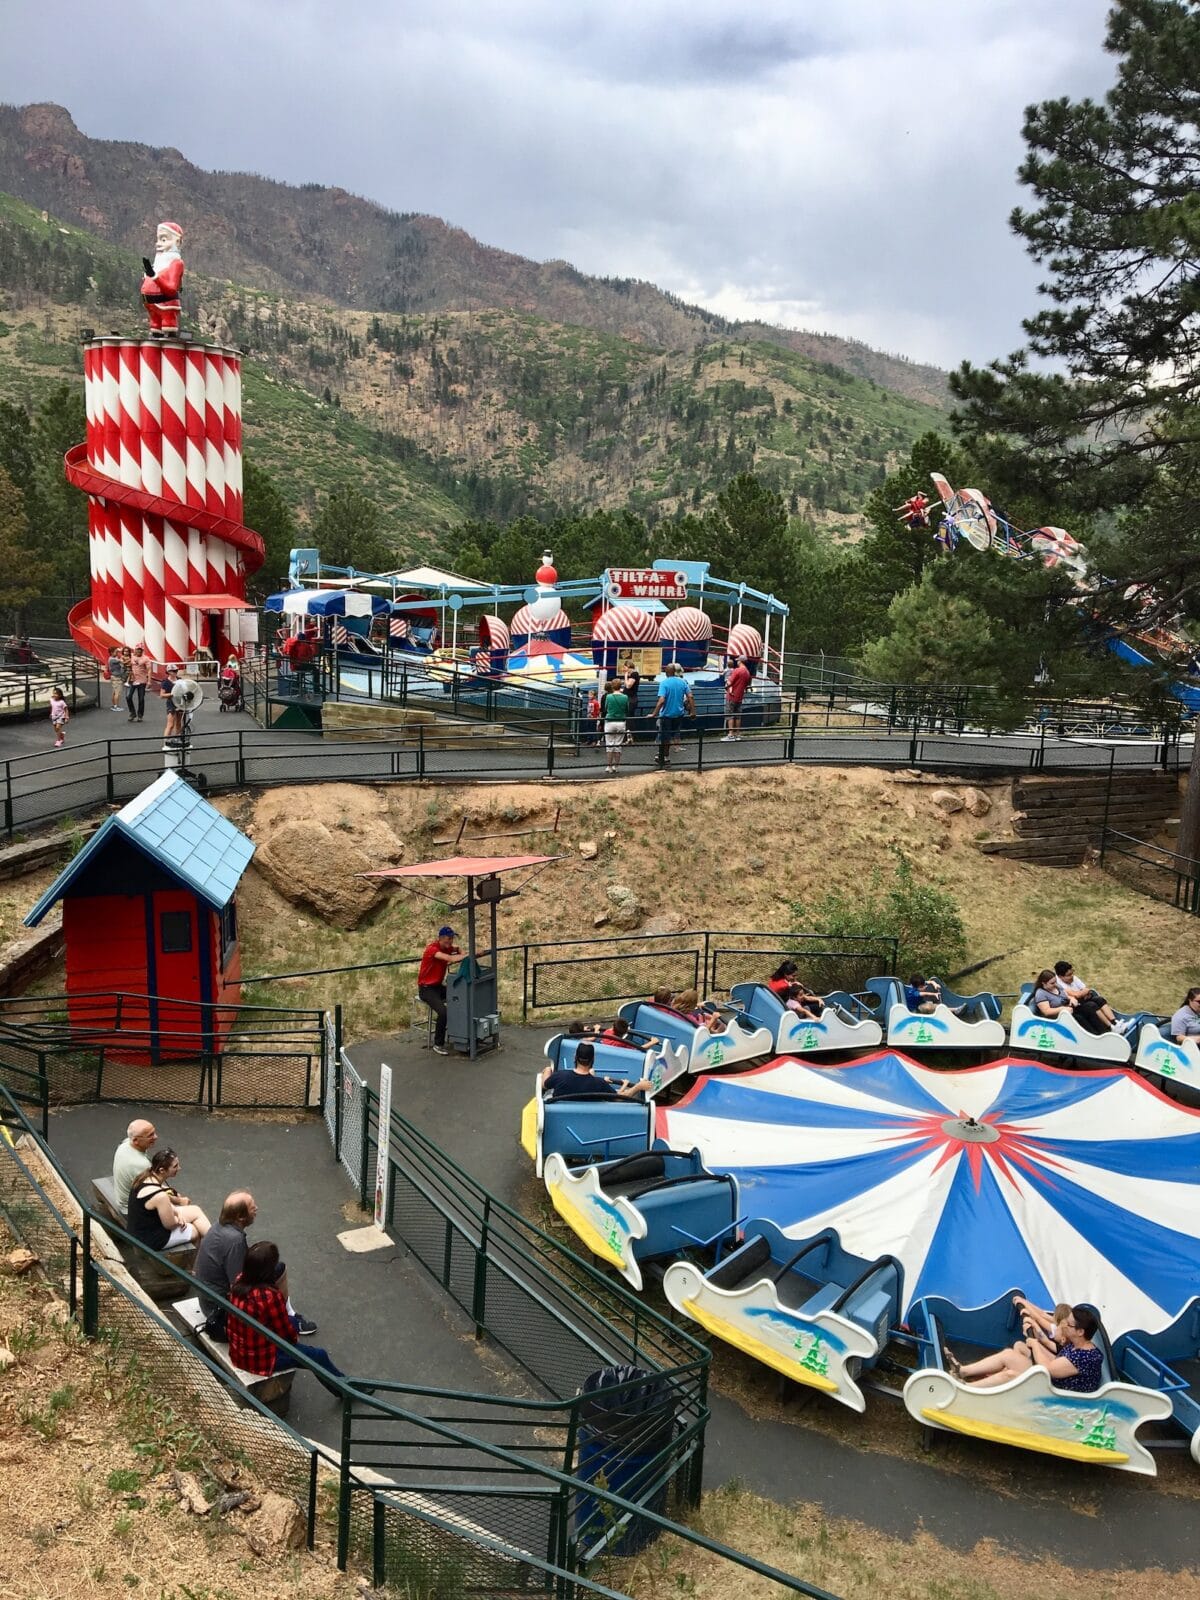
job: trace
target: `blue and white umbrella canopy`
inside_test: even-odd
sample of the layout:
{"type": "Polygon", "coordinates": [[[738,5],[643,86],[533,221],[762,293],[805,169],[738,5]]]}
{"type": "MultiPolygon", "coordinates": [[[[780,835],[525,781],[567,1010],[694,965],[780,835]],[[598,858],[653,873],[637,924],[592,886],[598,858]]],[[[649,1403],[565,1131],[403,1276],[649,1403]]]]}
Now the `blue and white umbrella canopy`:
{"type": "Polygon", "coordinates": [[[656,1111],[656,1134],[678,1151],[698,1147],[709,1170],[734,1173],[740,1186],[742,1216],[769,1218],[795,1238],[836,1226],[845,1249],[869,1259],[892,1253],[905,1266],[905,1310],[924,1295],[939,1294],[962,1308],[979,1307],[1016,1288],[1046,1307],[1063,1300],[1096,1304],[1111,1338],[1138,1327],[1154,1333],[1169,1324],[1200,1289],[1200,1113],[1181,1107],[1126,1070],[1077,1073],[1012,1058],[955,1073],[927,1069],[892,1051],[838,1066],[814,1066],[786,1057],[738,1077],[702,1079],[681,1102],[656,1111]]]}
{"type": "Polygon", "coordinates": [[[288,615],[367,617],[390,610],[389,602],[381,597],[354,590],[318,590],[296,589],[269,595],[263,603],[263,610],[288,615]]]}

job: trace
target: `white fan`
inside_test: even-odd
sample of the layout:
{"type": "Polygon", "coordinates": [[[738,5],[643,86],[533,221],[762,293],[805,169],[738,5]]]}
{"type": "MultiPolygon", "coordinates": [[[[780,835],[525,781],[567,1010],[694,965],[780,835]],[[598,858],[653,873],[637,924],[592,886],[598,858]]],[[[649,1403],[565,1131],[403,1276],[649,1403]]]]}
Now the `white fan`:
{"type": "Polygon", "coordinates": [[[204,691],[201,685],[191,678],[184,677],[179,679],[174,685],[171,691],[171,701],[177,709],[187,712],[194,711],[203,703],[204,691]]]}

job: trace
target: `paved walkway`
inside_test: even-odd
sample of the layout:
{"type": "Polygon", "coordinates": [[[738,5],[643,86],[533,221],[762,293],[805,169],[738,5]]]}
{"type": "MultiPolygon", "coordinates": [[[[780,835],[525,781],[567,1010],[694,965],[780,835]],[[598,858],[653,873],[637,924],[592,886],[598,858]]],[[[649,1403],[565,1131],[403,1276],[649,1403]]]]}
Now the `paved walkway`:
{"type": "MultiPolygon", "coordinates": [[[[548,772],[547,740],[535,736],[501,749],[417,749],[413,744],[333,739],[302,731],[260,728],[247,713],[221,713],[213,692],[197,712],[189,763],[213,790],[344,779],[396,782],[424,777],[431,781],[544,780],[548,772]]],[[[48,722],[0,725],[0,799],[14,829],[29,829],[67,814],[83,815],[109,802],[131,799],[162,770],[163,705],[154,699],[148,703],[144,723],[131,726],[125,715],[103,707],[82,712],[71,722],[65,749],[53,750],[48,722]]],[[[915,759],[908,731],[867,730],[807,731],[798,736],[791,759],[797,765],[905,767],[983,778],[1027,770],[1040,741],[1027,734],[988,739],[979,734],[921,734],[915,759]]],[[[758,732],[733,745],[707,735],[701,747],[691,738],[675,756],[676,770],[714,770],[785,764],[789,757],[787,728],[758,732]]],[[[1045,771],[1107,770],[1109,748],[1082,741],[1055,741],[1045,743],[1045,771]]],[[[598,781],[605,776],[599,747],[555,744],[553,775],[556,779],[598,781]]],[[[1116,768],[1127,771],[1155,768],[1158,745],[1125,740],[1112,746],[1116,768]]],[[[625,752],[619,777],[654,770],[654,745],[640,742],[625,752]]]]}
{"type": "MultiPolygon", "coordinates": [[[[349,1254],[337,1240],[337,1233],[363,1224],[351,1185],[335,1161],[323,1120],[299,1116],[295,1122],[261,1121],[166,1107],[153,1111],[160,1138],[178,1151],[182,1162],[180,1187],[215,1220],[225,1193],[249,1186],[260,1207],[253,1238],[275,1240],[286,1262],[295,1305],[319,1324],[313,1342],[325,1346],[344,1371],[419,1385],[497,1393],[496,1361],[484,1359],[470,1324],[402,1245],[366,1254],[349,1254]]],[[[86,1195],[90,1178],[111,1169],[111,1156],[134,1112],[127,1106],[75,1107],[52,1116],[50,1145],[86,1195]]],[[[288,1422],[294,1428],[335,1448],[339,1446],[340,1405],[312,1380],[302,1374],[295,1383],[288,1422]]],[[[513,1375],[513,1393],[528,1392],[513,1375]]]]}
{"type": "MultiPolygon", "coordinates": [[[[735,1479],[769,1497],[786,1501],[799,1498],[819,1505],[826,1514],[863,1521],[885,1533],[908,1539],[923,1528],[954,1549],[969,1549],[986,1537],[1025,1555],[1052,1556],[1073,1567],[1102,1569],[1194,1566],[1196,1504],[1162,1493],[1148,1480],[1043,1459],[1026,1453],[967,1443],[963,1457],[974,1455],[1008,1474],[1004,1492],[964,1471],[948,1470],[934,1456],[927,1462],[860,1448],[807,1424],[798,1406],[795,1421],[764,1423],[721,1394],[721,1347],[716,1350],[705,1466],[708,1488],[735,1479]],[[1067,1502],[1072,1495],[1089,1504],[1086,1511],[1074,1511],[1067,1502]]],[[[520,1210],[527,1202],[533,1172],[517,1141],[520,1112],[532,1093],[534,1073],[545,1063],[540,1050],[551,1029],[513,1027],[505,1028],[502,1050],[475,1063],[454,1057],[438,1058],[414,1046],[412,1036],[360,1044],[349,1052],[359,1071],[374,1084],[382,1060],[393,1067],[395,1107],[498,1195],[520,1210]]],[[[896,1415],[896,1426],[916,1428],[904,1415],[896,1415]]],[[[890,1405],[884,1398],[870,1397],[869,1407],[890,1405]]]]}

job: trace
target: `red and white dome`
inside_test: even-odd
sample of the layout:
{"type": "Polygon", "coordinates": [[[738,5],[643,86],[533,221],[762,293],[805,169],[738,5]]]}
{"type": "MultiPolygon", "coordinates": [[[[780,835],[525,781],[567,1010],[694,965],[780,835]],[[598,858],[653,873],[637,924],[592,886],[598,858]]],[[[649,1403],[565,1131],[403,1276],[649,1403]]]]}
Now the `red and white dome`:
{"type": "Polygon", "coordinates": [[[511,635],[528,637],[536,633],[556,633],[564,629],[569,631],[571,626],[570,619],[560,607],[554,614],[544,618],[534,613],[530,606],[526,605],[519,609],[512,619],[510,626],[511,635]]]}
{"type": "Polygon", "coordinates": [[[479,618],[478,635],[480,644],[493,651],[507,651],[511,644],[509,628],[500,618],[493,615],[485,615],[479,618]]]}
{"type": "Polygon", "coordinates": [[[658,623],[650,612],[631,606],[616,606],[603,611],[595,618],[592,629],[592,640],[604,643],[650,646],[660,643],[660,632],[658,623]]]}
{"type": "Polygon", "coordinates": [[[713,638],[713,626],[711,618],[697,607],[679,607],[663,616],[660,625],[660,632],[662,640],[682,642],[707,642],[713,638]]]}
{"type": "Polygon", "coordinates": [[[739,623],[730,628],[726,650],[727,656],[741,658],[750,662],[757,662],[762,659],[764,651],[763,637],[757,630],[745,623],[739,623]]]}

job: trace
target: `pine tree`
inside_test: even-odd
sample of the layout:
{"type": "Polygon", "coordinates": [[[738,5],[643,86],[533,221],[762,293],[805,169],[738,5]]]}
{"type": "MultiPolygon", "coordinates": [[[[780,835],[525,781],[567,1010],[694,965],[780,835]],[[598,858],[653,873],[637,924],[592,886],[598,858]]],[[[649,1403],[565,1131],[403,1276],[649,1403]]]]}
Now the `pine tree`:
{"type": "Polygon", "coordinates": [[[263,565],[254,579],[256,585],[270,589],[282,584],[286,578],[290,552],[297,543],[297,531],[294,515],[266,470],[247,460],[243,469],[243,515],[245,524],[263,537],[266,552],[263,565]]]}
{"type": "Polygon", "coordinates": [[[375,502],[355,487],[337,489],[330,495],[313,527],[313,542],[320,551],[323,563],[354,568],[360,572],[383,572],[394,566],[394,555],[384,535],[381,512],[375,502]]]}
{"type": "Polygon", "coordinates": [[[40,558],[29,548],[29,528],[22,495],[10,475],[0,466],[0,610],[12,610],[18,630],[22,627],[22,610],[29,602],[46,594],[53,576],[53,568],[50,562],[40,558]]]}
{"type": "MultiPolygon", "coordinates": [[[[1026,321],[1027,347],[983,371],[964,365],[951,384],[963,405],[955,425],[1001,495],[1017,486],[1087,510],[1124,513],[1104,553],[1111,582],[1096,594],[1094,608],[1120,630],[1154,620],[1200,619],[1200,533],[1193,510],[1200,491],[1200,143],[1200,7],[1195,0],[1119,0],[1109,14],[1105,48],[1118,59],[1117,80],[1102,104],[1059,98],[1028,109],[1024,132],[1029,151],[1019,174],[1038,202],[1033,209],[1014,211],[1011,224],[1049,274],[1042,290],[1051,303],[1026,321]],[[1157,599],[1151,617],[1136,619],[1125,593],[1132,582],[1152,587],[1157,599]]],[[[1179,853],[1200,860],[1200,742],[1197,738],[1179,836],[1179,853]]]]}

